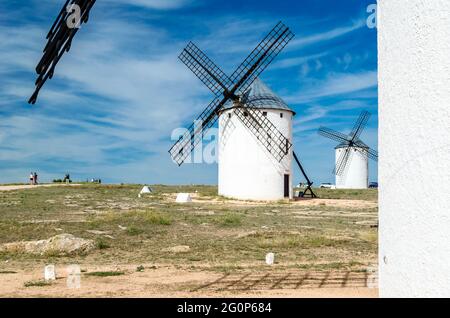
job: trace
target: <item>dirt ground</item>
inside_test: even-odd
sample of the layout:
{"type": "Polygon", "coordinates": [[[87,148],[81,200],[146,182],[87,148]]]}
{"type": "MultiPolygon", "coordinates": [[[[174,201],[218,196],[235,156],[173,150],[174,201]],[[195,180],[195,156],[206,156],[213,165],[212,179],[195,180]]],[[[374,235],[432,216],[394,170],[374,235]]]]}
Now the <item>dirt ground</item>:
{"type": "Polygon", "coordinates": [[[378,297],[376,268],[377,262],[377,193],[372,190],[362,191],[317,190],[321,199],[296,201],[265,202],[237,201],[217,196],[217,187],[201,186],[171,187],[165,186],[153,186],[154,194],[141,198],[136,197],[142,185],[109,186],[105,185],[56,186],[0,186],[0,244],[23,241],[46,239],[58,234],[69,233],[81,238],[94,240],[97,249],[86,255],[31,255],[0,252],[0,297],[326,297],[378,297]],[[66,266],[77,263],[81,268],[81,289],[67,288],[66,266]],[[49,285],[43,281],[44,265],[56,265],[57,280],[49,285]],[[177,192],[191,192],[195,202],[183,205],[173,203],[177,192]],[[265,254],[275,252],[275,265],[265,265],[265,254]]]}
{"type": "MultiPolygon", "coordinates": [[[[20,190],[33,189],[45,187],[53,187],[57,186],[60,187],[64,185],[54,184],[43,184],[41,185],[0,185],[0,191],[9,191],[20,190]]],[[[76,184],[72,184],[69,186],[77,186],[76,184]]]]}
{"type": "Polygon", "coordinates": [[[180,297],[192,298],[199,297],[248,297],[263,298],[267,297],[276,298],[280,297],[301,298],[371,298],[378,297],[378,288],[367,288],[367,277],[363,273],[340,272],[318,272],[284,271],[252,272],[236,274],[222,274],[207,272],[181,270],[170,267],[155,268],[150,264],[150,269],[139,272],[129,265],[118,266],[98,268],[98,266],[84,267],[89,270],[116,271],[120,270],[123,275],[114,277],[90,277],[82,275],[80,289],[71,289],[67,287],[67,276],[64,266],[57,266],[57,281],[47,286],[25,287],[25,283],[32,281],[39,281],[43,274],[43,269],[24,270],[20,272],[1,275],[0,293],[1,297],[130,297],[134,298],[149,297],[155,298],[180,297]]]}

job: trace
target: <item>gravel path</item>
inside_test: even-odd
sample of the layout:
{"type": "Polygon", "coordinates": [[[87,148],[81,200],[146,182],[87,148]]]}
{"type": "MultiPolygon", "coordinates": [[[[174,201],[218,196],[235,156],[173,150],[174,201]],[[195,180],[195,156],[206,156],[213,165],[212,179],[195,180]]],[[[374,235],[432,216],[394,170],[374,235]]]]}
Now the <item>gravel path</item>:
{"type": "Polygon", "coordinates": [[[32,189],[40,187],[46,187],[65,186],[76,186],[80,184],[72,184],[68,185],[62,184],[43,184],[41,185],[10,185],[4,186],[0,185],[0,191],[11,191],[15,190],[32,189]]]}

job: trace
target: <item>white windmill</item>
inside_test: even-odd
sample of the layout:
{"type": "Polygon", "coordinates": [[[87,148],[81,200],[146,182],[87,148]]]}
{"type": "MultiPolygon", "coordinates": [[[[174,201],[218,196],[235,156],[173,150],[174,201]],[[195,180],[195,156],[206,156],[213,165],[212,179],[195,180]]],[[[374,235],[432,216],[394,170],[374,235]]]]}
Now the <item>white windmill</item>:
{"type": "MultiPolygon", "coordinates": [[[[219,119],[219,194],[224,196],[242,199],[265,200],[278,200],[286,197],[293,198],[292,187],[292,150],[288,149],[288,153],[280,160],[271,154],[278,151],[276,142],[270,142],[263,147],[258,141],[257,137],[239,117],[235,115],[233,103],[229,102],[220,112],[219,119]]],[[[256,79],[245,94],[242,103],[245,107],[243,116],[251,116],[245,109],[257,109],[265,117],[270,120],[279,132],[289,140],[292,140],[292,119],[295,113],[260,80],[256,79]]]]}
{"type": "Polygon", "coordinates": [[[369,169],[368,160],[370,158],[376,161],[378,160],[378,153],[359,139],[370,117],[370,113],[363,111],[360,116],[354,127],[349,135],[338,132],[328,128],[321,127],[317,133],[332,140],[340,142],[335,149],[335,168],[333,172],[336,176],[336,188],[345,189],[364,189],[368,188],[369,169]]]}
{"type": "Polygon", "coordinates": [[[302,195],[315,197],[310,182],[292,149],[292,119],[294,112],[266,86],[258,79],[259,75],[273,60],[294,36],[287,26],[279,22],[251,53],[230,77],[228,76],[197,47],[191,41],[180,55],[181,61],[187,65],[214,94],[215,98],[206,108],[194,123],[188,130],[172,147],[169,151],[174,162],[180,165],[189,157],[193,149],[201,140],[206,131],[219,120],[219,194],[239,199],[266,200],[276,200],[293,197],[292,184],[292,158],[296,159],[309,185],[302,195]]]}

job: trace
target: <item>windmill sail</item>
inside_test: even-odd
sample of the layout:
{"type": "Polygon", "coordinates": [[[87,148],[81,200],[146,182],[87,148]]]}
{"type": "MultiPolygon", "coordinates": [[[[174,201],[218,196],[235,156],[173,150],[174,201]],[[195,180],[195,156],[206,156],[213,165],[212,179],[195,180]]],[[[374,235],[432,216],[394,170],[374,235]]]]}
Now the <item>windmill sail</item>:
{"type": "Polygon", "coordinates": [[[194,43],[190,42],[180,55],[179,58],[217,97],[223,95],[224,91],[231,89],[232,83],[226,74],[195,45],[194,43]]]}
{"type": "MultiPolygon", "coordinates": [[[[200,142],[206,130],[213,126],[217,120],[219,112],[224,106],[229,101],[239,102],[239,96],[242,96],[257,77],[274,59],[294,36],[292,32],[283,24],[279,22],[263,40],[258,45],[237,69],[230,78],[196,46],[191,41],[178,58],[187,65],[190,70],[214,93],[216,97],[207,107],[196,120],[202,122],[200,127],[196,129],[195,124],[191,125],[186,133],[170,148],[169,152],[173,160],[180,166],[189,156],[194,147],[200,142]],[[222,94],[223,98],[219,97],[222,94]]],[[[268,119],[259,118],[263,116],[254,112],[252,121],[245,121],[245,124],[255,132],[261,134],[261,129],[266,129],[266,139],[265,146],[269,143],[268,139],[272,139],[271,133],[275,133],[275,137],[274,141],[279,149],[285,149],[287,146],[287,153],[292,146],[286,138],[268,129],[274,126],[268,119]],[[255,130],[255,126],[260,128],[255,130]]],[[[276,154],[281,154],[284,152],[276,150],[276,154]]]]}
{"type": "Polygon", "coordinates": [[[294,36],[290,29],[281,22],[279,22],[271,31],[249,55],[230,77],[231,81],[235,83],[238,94],[243,94],[250,86],[253,82],[267,67],[271,63],[290,41],[294,36]]]}
{"type": "Polygon", "coordinates": [[[338,141],[340,143],[338,147],[346,149],[341,152],[334,168],[333,173],[334,174],[341,177],[352,160],[353,152],[356,151],[369,158],[376,161],[378,160],[378,153],[369,147],[359,139],[366,126],[371,115],[368,111],[363,111],[360,115],[349,135],[344,134],[328,128],[323,127],[319,127],[318,134],[334,141],[338,141]]]}
{"type": "Polygon", "coordinates": [[[256,79],[251,86],[243,95],[241,102],[242,107],[235,108],[234,113],[238,118],[256,138],[259,143],[279,162],[287,155],[293,146],[289,139],[281,133],[277,127],[270,121],[268,117],[264,115],[261,109],[267,108],[291,111],[284,101],[274,93],[259,79],[256,79]]]}
{"type": "Polygon", "coordinates": [[[371,116],[369,112],[365,111],[364,110],[361,114],[352,131],[350,134],[351,139],[354,140],[358,140],[366,125],[371,116]]]}
{"type": "Polygon", "coordinates": [[[224,103],[224,99],[216,98],[210,103],[200,115],[197,119],[170,149],[169,152],[174,162],[181,166],[184,162],[190,155],[195,146],[199,144],[207,130],[213,126],[217,120],[218,116],[217,109],[221,107],[224,103]],[[200,126],[196,126],[196,123],[200,123],[200,126]]]}

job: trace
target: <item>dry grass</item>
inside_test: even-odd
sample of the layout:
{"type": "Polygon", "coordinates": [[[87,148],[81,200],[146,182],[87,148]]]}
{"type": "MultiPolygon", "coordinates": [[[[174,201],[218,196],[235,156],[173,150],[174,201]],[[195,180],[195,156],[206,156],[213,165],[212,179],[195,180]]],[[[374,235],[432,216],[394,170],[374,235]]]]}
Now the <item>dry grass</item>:
{"type": "MultiPolygon", "coordinates": [[[[36,256],[0,253],[0,263],[18,264],[18,266],[38,265],[50,262],[88,264],[146,264],[150,263],[218,271],[238,271],[244,268],[257,270],[261,267],[266,253],[272,252],[276,253],[277,266],[288,268],[307,268],[321,270],[328,268],[345,268],[357,270],[376,262],[377,248],[377,230],[369,225],[377,223],[377,209],[369,206],[346,208],[327,204],[299,205],[285,201],[265,204],[247,202],[244,204],[228,200],[217,195],[217,188],[212,186],[200,186],[174,187],[159,185],[151,186],[156,193],[139,199],[137,195],[142,185],[109,186],[105,185],[82,185],[77,187],[54,187],[20,191],[0,192],[0,244],[15,241],[45,239],[61,233],[69,233],[79,237],[95,240],[97,249],[87,255],[78,256],[74,259],[54,256],[36,256]],[[180,205],[173,202],[177,192],[196,193],[196,203],[180,205]],[[164,249],[182,245],[190,246],[189,253],[167,253],[164,249]]],[[[356,191],[330,190],[319,189],[318,193],[322,198],[351,199],[376,202],[377,190],[356,191]]]]}
{"type": "Polygon", "coordinates": [[[335,189],[336,190],[322,189],[314,189],[315,193],[322,199],[338,199],[359,200],[374,201],[378,201],[378,189],[357,190],[335,189]]]}
{"type": "Polygon", "coordinates": [[[51,283],[47,281],[43,280],[36,280],[34,281],[29,281],[24,283],[24,287],[46,287],[51,285],[51,283]]]}

